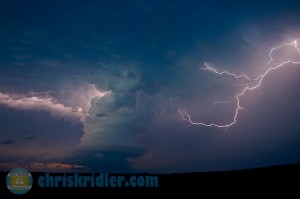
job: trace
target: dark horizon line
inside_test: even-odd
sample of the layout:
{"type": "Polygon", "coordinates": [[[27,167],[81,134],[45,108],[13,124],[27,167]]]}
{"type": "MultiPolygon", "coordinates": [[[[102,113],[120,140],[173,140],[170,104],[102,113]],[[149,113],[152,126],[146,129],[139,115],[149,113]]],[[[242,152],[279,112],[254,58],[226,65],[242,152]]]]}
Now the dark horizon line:
{"type": "MultiPolygon", "coordinates": [[[[193,172],[178,172],[162,173],[156,172],[158,173],[143,171],[145,172],[141,172],[131,173],[133,172],[127,173],[112,172],[106,171],[79,171],[81,170],[75,171],[35,171],[29,172],[34,174],[43,173],[54,173],[52,174],[59,173],[64,173],[68,174],[75,173],[104,173],[113,174],[132,175],[158,175],[162,176],[167,175],[171,175],[190,174],[200,174],[219,173],[223,173],[242,172],[247,172],[265,170],[269,170],[273,169],[278,170],[289,169],[293,169],[291,168],[298,169],[300,172],[300,163],[292,163],[288,164],[283,164],[267,166],[256,167],[240,169],[226,170],[205,171],[193,172]]],[[[11,171],[7,171],[1,170],[0,173],[7,173],[11,171]]]]}

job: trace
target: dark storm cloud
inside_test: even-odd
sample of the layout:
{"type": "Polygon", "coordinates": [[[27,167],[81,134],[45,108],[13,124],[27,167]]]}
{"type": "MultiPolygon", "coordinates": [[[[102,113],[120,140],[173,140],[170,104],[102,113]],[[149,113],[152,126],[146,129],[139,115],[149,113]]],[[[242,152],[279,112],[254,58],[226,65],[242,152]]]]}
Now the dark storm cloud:
{"type": "Polygon", "coordinates": [[[10,145],[15,143],[15,141],[11,139],[8,139],[4,140],[0,140],[0,144],[3,145],[10,145]]]}
{"type": "MultiPolygon", "coordinates": [[[[145,146],[146,152],[142,157],[130,159],[135,168],[141,170],[154,171],[158,168],[163,172],[175,171],[180,172],[188,170],[197,171],[237,169],[299,162],[299,146],[300,138],[298,132],[298,120],[299,110],[295,105],[299,99],[298,89],[292,86],[298,84],[299,68],[292,66],[285,71],[280,71],[265,81],[262,89],[254,92],[253,95],[249,94],[243,101],[244,110],[239,115],[237,124],[227,130],[197,126],[185,126],[177,123],[175,118],[170,117],[171,113],[167,113],[168,117],[164,115],[156,115],[156,119],[149,127],[146,132],[141,135],[138,140],[145,146]],[[280,79],[288,80],[283,83],[280,79]]],[[[200,112],[201,109],[196,109],[200,112]]]]}
{"type": "Polygon", "coordinates": [[[34,140],[36,137],[33,135],[29,135],[31,136],[25,136],[24,139],[29,140],[34,140]]]}
{"type": "Polygon", "coordinates": [[[65,158],[61,161],[73,163],[75,158],[78,165],[87,165],[86,170],[93,171],[107,172],[124,173],[122,172],[130,173],[135,172],[135,171],[128,162],[128,158],[132,158],[142,154],[141,152],[137,153],[136,149],[131,151],[127,149],[128,150],[119,150],[115,148],[111,148],[111,150],[107,149],[101,150],[96,150],[90,149],[87,151],[82,150],[80,151],[76,151],[66,158],[65,158]]]}
{"type": "Polygon", "coordinates": [[[8,169],[7,165],[13,165],[18,164],[23,167],[38,162],[53,162],[59,156],[60,156],[80,143],[80,139],[83,134],[83,127],[79,124],[70,125],[70,123],[66,121],[54,119],[49,113],[41,111],[27,111],[13,110],[1,107],[0,110],[0,127],[1,125],[0,138],[1,142],[0,146],[1,150],[0,154],[1,158],[0,165],[0,169],[8,169]]]}
{"type": "MultiPolygon", "coordinates": [[[[180,120],[177,110],[182,108],[191,113],[196,120],[225,122],[231,119],[234,107],[214,105],[213,102],[221,100],[231,100],[239,88],[232,79],[217,76],[201,69],[205,61],[221,70],[225,69],[254,77],[263,71],[268,58],[268,52],[273,45],[299,37],[299,1],[253,1],[249,2],[227,1],[141,1],[130,0],[126,1],[100,1],[91,3],[64,1],[56,2],[48,1],[38,2],[32,1],[20,2],[9,1],[1,3],[0,22],[2,26],[0,33],[0,92],[26,94],[33,92],[40,93],[44,92],[66,105],[74,106],[88,94],[86,85],[94,85],[97,90],[112,92],[100,99],[94,99],[83,124],[73,126],[60,120],[55,120],[45,113],[40,116],[32,110],[28,112],[5,109],[1,116],[0,125],[4,132],[14,132],[10,135],[1,132],[1,138],[5,141],[19,136],[24,139],[23,146],[30,146],[35,149],[71,150],[55,158],[67,165],[57,164],[64,168],[74,168],[68,164],[83,165],[92,170],[132,171],[132,169],[169,172],[242,168],[246,167],[299,161],[296,152],[299,145],[299,137],[296,132],[296,109],[288,108],[278,110],[283,116],[277,115],[277,107],[284,107],[286,100],[293,99],[296,105],[297,91],[292,90],[297,82],[287,82],[290,97],[283,99],[281,95],[276,97],[279,101],[268,103],[268,96],[278,93],[285,93],[284,89],[276,90],[273,85],[281,78],[276,76],[273,83],[267,81],[263,88],[256,93],[259,99],[252,96],[242,101],[245,108],[241,113],[239,122],[226,133],[219,129],[188,126],[180,120]],[[21,135],[25,131],[30,131],[30,135],[21,135]],[[257,115],[255,110],[264,110],[257,115]],[[283,135],[279,129],[286,129],[283,135]],[[13,125],[16,120],[19,126],[13,125]],[[2,122],[7,118],[8,122],[2,122]]],[[[49,151],[42,155],[30,154],[31,168],[56,167],[35,161],[42,157],[53,157],[49,151]]],[[[4,159],[9,157],[2,155],[4,159]]]]}

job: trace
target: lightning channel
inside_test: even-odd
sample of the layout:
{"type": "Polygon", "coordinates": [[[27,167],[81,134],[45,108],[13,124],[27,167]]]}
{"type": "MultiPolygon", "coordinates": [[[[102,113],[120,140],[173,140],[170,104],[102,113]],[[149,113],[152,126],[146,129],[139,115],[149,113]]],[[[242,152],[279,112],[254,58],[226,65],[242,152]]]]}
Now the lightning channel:
{"type": "MultiPolygon", "coordinates": [[[[226,71],[221,71],[221,72],[205,63],[204,66],[203,70],[207,70],[221,76],[226,75],[231,76],[237,79],[241,78],[245,78],[246,79],[250,82],[254,82],[255,83],[251,86],[247,86],[240,92],[235,95],[235,107],[234,115],[231,121],[232,122],[224,123],[226,124],[209,123],[201,122],[203,121],[197,122],[193,121],[190,115],[185,110],[181,109],[178,110],[179,115],[181,116],[181,120],[185,121],[190,125],[199,125],[207,127],[211,127],[224,128],[226,129],[234,125],[237,121],[237,120],[240,110],[244,110],[240,103],[240,98],[246,94],[248,92],[250,92],[260,87],[263,81],[263,80],[269,73],[282,67],[289,64],[293,64],[295,65],[300,64],[300,61],[298,61],[288,60],[268,69],[262,74],[253,79],[243,74],[241,75],[237,75],[237,74],[226,71]]],[[[290,46],[294,47],[297,51],[300,56],[300,50],[297,41],[300,39],[297,39],[290,43],[283,43],[271,49],[269,53],[269,60],[266,65],[267,67],[274,59],[272,55],[275,51],[281,48],[286,46],[290,46]]],[[[233,101],[218,101],[220,102],[216,102],[213,104],[224,103],[230,103],[233,101]]]]}
{"type": "Polygon", "coordinates": [[[204,62],[205,67],[201,69],[203,70],[207,70],[215,73],[219,75],[226,75],[233,76],[237,79],[241,78],[245,78],[249,81],[251,81],[251,79],[245,75],[244,74],[240,75],[239,75],[232,73],[231,73],[227,71],[218,72],[218,71],[210,66],[205,62],[205,64],[204,62]]]}

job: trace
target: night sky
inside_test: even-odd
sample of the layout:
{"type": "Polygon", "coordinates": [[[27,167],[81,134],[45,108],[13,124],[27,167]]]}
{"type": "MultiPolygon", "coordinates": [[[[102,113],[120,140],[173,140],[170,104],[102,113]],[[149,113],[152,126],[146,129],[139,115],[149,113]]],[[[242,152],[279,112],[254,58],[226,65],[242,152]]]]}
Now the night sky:
{"type": "Polygon", "coordinates": [[[267,65],[270,51],[273,47],[300,39],[300,4],[299,0],[271,1],[228,1],[160,0],[40,1],[2,0],[0,4],[0,170],[8,170],[18,167],[27,168],[31,171],[92,171],[125,172],[155,172],[160,173],[229,170],[295,163],[300,163],[300,64],[289,64],[267,75],[258,89],[241,97],[241,104],[244,109],[239,112],[236,123],[228,128],[205,127],[200,125],[191,125],[182,119],[177,110],[183,110],[189,113],[194,121],[201,122],[230,123],[234,115],[235,103],[214,103],[218,101],[231,101],[247,82],[227,76],[222,76],[203,69],[205,62],[219,71],[224,70],[254,78],[263,73],[270,67],[288,60],[300,61],[300,56],[290,45],[274,51],[272,64],[267,65]]]}

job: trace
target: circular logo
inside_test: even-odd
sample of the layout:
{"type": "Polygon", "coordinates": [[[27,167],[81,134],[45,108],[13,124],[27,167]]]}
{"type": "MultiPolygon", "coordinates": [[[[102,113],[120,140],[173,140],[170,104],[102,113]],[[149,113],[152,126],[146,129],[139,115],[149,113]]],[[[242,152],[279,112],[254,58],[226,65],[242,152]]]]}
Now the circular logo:
{"type": "Polygon", "coordinates": [[[26,169],[20,168],[16,168],[9,172],[6,178],[6,184],[8,189],[13,193],[19,195],[27,193],[31,188],[32,186],[33,181],[31,173],[26,169]]]}

